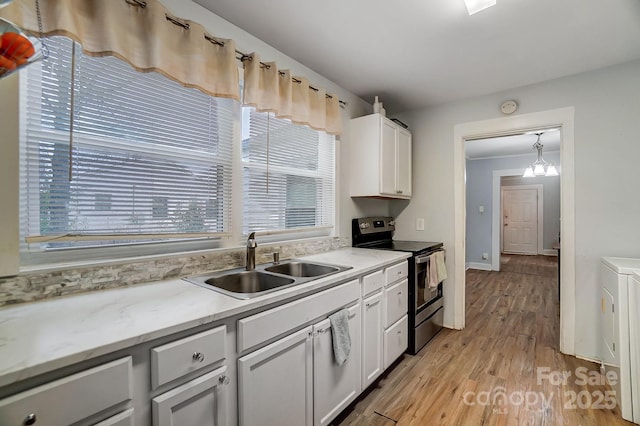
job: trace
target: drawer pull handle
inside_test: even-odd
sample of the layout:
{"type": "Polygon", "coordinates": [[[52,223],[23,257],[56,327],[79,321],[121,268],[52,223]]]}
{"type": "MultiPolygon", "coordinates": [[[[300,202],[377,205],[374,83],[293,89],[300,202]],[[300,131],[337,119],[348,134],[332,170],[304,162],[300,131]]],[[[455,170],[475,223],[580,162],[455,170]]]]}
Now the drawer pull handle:
{"type": "Polygon", "coordinates": [[[226,375],[220,375],[219,378],[219,384],[222,385],[228,385],[230,382],[230,378],[226,375]]]}
{"type": "Polygon", "coordinates": [[[193,361],[203,362],[205,357],[204,358],[204,354],[200,352],[194,352],[192,357],[193,361]]]}
{"type": "Polygon", "coordinates": [[[33,425],[36,423],[37,419],[37,418],[36,414],[31,413],[24,419],[23,424],[24,425],[33,425]]]}

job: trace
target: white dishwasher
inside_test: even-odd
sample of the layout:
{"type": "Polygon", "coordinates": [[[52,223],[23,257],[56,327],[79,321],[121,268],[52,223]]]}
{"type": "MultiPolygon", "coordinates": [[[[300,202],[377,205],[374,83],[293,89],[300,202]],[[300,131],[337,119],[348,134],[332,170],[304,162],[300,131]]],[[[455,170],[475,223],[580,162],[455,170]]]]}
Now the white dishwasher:
{"type": "Polygon", "coordinates": [[[637,336],[640,331],[638,325],[638,306],[633,298],[638,292],[635,288],[631,289],[634,271],[640,273],[640,259],[636,259],[609,257],[602,257],[601,262],[601,299],[602,359],[609,369],[615,371],[619,379],[613,387],[622,416],[626,420],[640,423],[640,408],[639,395],[633,392],[633,388],[640,389],[640,377],[633,372],[639,362],[637,348],[632,348],[632,336],[637,336]]]}

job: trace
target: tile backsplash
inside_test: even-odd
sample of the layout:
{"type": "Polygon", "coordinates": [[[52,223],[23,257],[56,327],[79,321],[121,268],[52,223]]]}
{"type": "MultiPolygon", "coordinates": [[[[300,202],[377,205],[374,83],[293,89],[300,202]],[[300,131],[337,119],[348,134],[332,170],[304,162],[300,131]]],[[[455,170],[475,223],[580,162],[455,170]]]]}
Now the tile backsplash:
{"type": "MultiPolygon", "coordinates": [[[[223,249],[193,254],[186,254],[147,260],[130,260],[126,262],[101,266],[74,267],[50,272],[33,272],[21,274],[15,277],[0,278],[0,306],[31,302],[59,296],[76,294],[92,291],[126,286],[186,276],[211,271],[230,269],[243,266],[245,261],[245,248],[223,249]]],[[[256,264],[272,261],[272,252],[279,252],[281,260],[329,251],[352,245],[348,238],[327,238],[312,239],[260,245],[256,252],[256,264]]]]}

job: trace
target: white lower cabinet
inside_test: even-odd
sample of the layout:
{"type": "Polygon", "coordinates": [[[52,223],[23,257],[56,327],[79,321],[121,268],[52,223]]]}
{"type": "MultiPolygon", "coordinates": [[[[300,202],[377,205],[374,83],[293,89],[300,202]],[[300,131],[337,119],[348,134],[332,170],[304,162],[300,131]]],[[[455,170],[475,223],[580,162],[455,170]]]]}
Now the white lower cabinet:
{"type": "Polygon", "coordinates": [[[312,425],[313,357],[312,327],[309,326],[256,351],[238,359],[238,398],[239,422],[240,426],[295,425],[312,425]]]}
{"type": "Polygon", "coordinates": [[[360,394],[360,307],[359,303],[349,307],[349,328],[351,343],[351,350],[348,359],[340,367],[336,364],[334,356],[330,322],[327,318],[238,359],[238,400],[240,425],[244,426],[317,425],[327,425],[360,394]]]}
{"type": "Polygon", "coordinates": [[[331,325],[328,319],[313,326],[314,335],[313,344],[314,394],[314,425],[327,425],[358,396],[361,390],[360,375],[360,361],[361,353],[360,341],[361,337],[360,328],[360,303],[349,307],[349,332],[351,343],[351,348],[349,356],[341,366],[336,365],[333,348],[331,325]]]}
{"type": "Polygon", "coordinates": [[[370,385],[383,371],[383,332],[384,328],[383,317],[383,292],[381,291],[370,296],[364,300],[362,309],[363,313],[362,323],[363,327],[362,334],[362,388],[364,389],[370,385]]]}
{"type": "Polygon", "coordinates": [[[224,386],[228,379],[226,375],[226,365],[203,375],[152,399],[152,417],[154,426],[215,426],[226,425],[226,409],[222,395],[224,386]]]}

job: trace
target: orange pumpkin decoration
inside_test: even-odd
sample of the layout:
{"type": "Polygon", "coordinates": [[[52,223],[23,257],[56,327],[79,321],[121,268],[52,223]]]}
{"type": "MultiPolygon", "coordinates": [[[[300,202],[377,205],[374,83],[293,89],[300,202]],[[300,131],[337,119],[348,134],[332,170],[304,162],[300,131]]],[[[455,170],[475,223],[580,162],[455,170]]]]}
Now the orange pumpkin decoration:
{"type": "Polygon", "coordinates": [[[33,44],[25,37],[19,34],[12,32],[7,32],[1,35],[0,54],[13,61],[18,65],[22,65],[27,62],[28,58],[34,55],[35,51],[33,44]]]}
{"type": "Polygon", "coordinates": [[[16,62],[10,59],[3,56],[0,56],[0,75],[1,75],[7,72],[13,71],[17,66],[16,62]]]}

